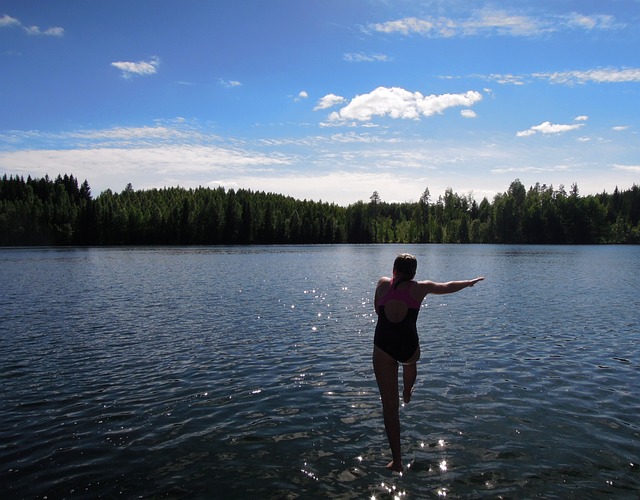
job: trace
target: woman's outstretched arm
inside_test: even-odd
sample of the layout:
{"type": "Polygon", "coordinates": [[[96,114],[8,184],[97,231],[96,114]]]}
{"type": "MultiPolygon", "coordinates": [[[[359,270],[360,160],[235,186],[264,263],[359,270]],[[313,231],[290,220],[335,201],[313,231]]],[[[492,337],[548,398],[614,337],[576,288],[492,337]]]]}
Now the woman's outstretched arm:
{"type": "Polygon", "coordinates": [[[478,277],[470,280],[452,281],[440,283],[429,281],[420,281],[419,284],[420,288],[425,292],[425,295],[429,293],[436,294],[448,294],[457,292],[465,288],[473,286],[476,283],[485,279],[484,277],[478,277]]]}

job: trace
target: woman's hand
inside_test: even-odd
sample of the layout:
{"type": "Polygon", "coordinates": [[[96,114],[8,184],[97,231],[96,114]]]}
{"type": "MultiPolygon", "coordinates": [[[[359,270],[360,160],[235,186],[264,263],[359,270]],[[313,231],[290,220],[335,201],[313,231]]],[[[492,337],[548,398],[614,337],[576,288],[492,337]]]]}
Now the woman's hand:
{"type": "Polygon", "coordinates": [[[476,284],[476,283],[485,279],[485,277],[478,277],[471,280],[469,280],[469,287],[471,287],[476,284]]]}

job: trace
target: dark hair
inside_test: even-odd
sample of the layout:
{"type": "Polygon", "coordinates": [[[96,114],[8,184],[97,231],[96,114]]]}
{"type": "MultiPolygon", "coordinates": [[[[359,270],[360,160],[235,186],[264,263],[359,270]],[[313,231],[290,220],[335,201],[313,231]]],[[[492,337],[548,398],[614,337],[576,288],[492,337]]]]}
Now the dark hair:
{"type": "Polygon", "coordinates": [[[398,279],[394,285],[397,286],[401,282],[407,280],[412,280],[415,276],[417,268],[417,260],[415,256],[407,253],[404,253],[397,256],[394,262],[393,269],[396,274],[398,279]]]}

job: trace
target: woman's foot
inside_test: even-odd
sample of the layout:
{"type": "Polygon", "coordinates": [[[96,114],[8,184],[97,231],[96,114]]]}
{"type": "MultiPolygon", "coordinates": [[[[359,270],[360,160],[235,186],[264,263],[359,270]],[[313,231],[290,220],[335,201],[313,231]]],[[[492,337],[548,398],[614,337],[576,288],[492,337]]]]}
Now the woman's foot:
{"type": "Polygon", "coordinates": [[[401,462],[398,462],[392,461],[385,467],[388,469],[395,472],[402,472],[403,470],[403,466],[401,462]]]}
{"type": "Polygon", "coordinates": [[[414,387],[411,387],[409,390],[405,389],[403,391],[403,400],[405,404],[408,404],[410,402],[414,387]]]}

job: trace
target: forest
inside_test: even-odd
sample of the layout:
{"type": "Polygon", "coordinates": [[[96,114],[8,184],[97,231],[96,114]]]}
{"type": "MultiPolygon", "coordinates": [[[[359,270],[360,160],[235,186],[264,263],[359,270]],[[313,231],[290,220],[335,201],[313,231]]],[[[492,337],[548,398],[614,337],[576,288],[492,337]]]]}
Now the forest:
{"type": "Polygon", "coordinates": [[[4,175],[0,182],[0,246],[25,246],[178,245],[325,244],[348,243],[473,243],[550,244],[640,244],[640,187],[634,184],[630,189],[585,196],[580,195],[575,183],[567,193],[562,185],[555,189],[551,186],[536,184],[527,188],[516,178],[505,192],[498,194],[490,201],[485,198],[478,204],[471,195],[458,195],[450,189],[433,201],[427,186],[415,203],[384,203],[376,190],[367,201],[359,201],[346,207],[319,201],[298,200],[284,195],[240,189],[206,188],[188,189],[177,187],[136,191],[130,183],[120,194],[107,190],[93,198],[88,181],[80,182],[71,174],[51,179],[47,176],[36,179],[4,175]]]}

